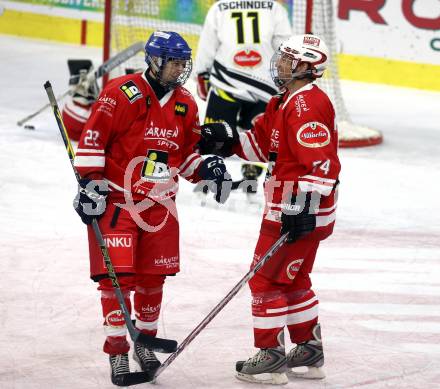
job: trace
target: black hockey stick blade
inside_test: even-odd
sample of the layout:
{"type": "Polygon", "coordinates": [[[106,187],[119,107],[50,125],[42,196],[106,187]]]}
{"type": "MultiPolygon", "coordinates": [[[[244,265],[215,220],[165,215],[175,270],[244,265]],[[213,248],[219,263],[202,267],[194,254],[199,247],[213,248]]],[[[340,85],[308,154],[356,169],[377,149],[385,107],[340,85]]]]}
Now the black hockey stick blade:
{"type": "Polygon", "coordinates": [[[176,351],[178,343],[174,340],[166,339],[162,338],[154,337],[150,335],[139,333],[137,339],[134,341],[145,346],[149,349],[156,352],[165,353],[172,353],[176,351]]]}
{"type": "MultiPolygon", "coordinates": [[[[176,351],[178,345],[177,341],[161,338],[154,337],[150,335],[139,333],[135,341],[145,346],[149,349],[155,352],[166,353],[172,353],[176,351]]],[[[135,320],[132,320],[133,325],[135,325],[135,320]]]]}
{"type": "Polygon", "coordinates": [[[128,386],[137,385],[143,383],[151,382],[154,378],[154,371],[152,372],[135,372],[117,375],[112,377],[112,383],[117,386],[125,387],[128,386]]]}

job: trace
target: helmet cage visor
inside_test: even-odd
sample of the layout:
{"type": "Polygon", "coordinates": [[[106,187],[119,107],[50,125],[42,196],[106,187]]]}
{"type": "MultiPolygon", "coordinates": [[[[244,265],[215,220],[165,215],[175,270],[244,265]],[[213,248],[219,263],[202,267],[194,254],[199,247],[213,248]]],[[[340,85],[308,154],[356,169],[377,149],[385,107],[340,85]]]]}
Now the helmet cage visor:
{"type": "Polygon", "coordinates": [[[283,88],[287,84],[294,79],[295,71],[301,60],[297,57],[291,54],[288,54],[280,50],[277,50],[272,57],[270,63],[270,71],[272,79],[278,88],[283,88]]]}
{"type": "Polygon", "coordinates": [[[184,84],[188,79],[192,71],[192,61],[191,57],[184,59],[174,56],[162,55],[158,57],[147,54],[146,57],[146,62],[154,75],[161,85],[169,89],[173,89],[184,84]],[[170,67],[179,67],[179,69],[174,71],[170,71],[170,67]]]}

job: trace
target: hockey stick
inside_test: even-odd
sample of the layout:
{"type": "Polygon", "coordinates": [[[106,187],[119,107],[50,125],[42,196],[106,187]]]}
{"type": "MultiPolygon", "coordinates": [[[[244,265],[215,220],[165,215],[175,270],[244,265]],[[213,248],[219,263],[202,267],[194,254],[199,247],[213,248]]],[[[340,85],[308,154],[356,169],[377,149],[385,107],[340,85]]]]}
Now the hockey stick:
{"type": "MultiPolygon", "coordinates": [[[[140,41],[130,46],[109,59],[98,67],[96,71],[88,73],[86,79],[91,83],[98,79],[126,61],[135,55],[139,52],[144,49],[144,43],[140,41]]],[[[17,122],[18,127],[22,125],[38,115],[52,105],[49,103],[43,106],[39,109],[33,113],[23,118],[17,122]]],[[[62,94],[56,97],[56,102],[61,100],[68,95],[72,95],[76,92],[76,88],[68,90],[62,94]]],[[[77,84],[77,89],[79,86],[77,84]]]]}
{"type": "Polygon", "coordinates": [[[271,246],[265,254],[255,265],[230,291],[211,311],[187,337],[181,342],[176,351],[169,356],[161,365],[157,370],[151,380],[152,381],[156,379],[177,357],[198,335],[215,317],[256,273],[279,249],[285,242],[289,233],[285,233],[271,246]]]}
{"type": "MultiPolygon", "coordinates": [[[[92,227],[97,241],[103,256],[108,275],[111,281],[119,304],[124,317],[127,329],[133,342],[141,343],[148,348],[158,352],[171,353],[177,350],[177,342],[173,340],[158,338],[144,334],[135,328],[131,320],[130,314],[125,303],[123,295],[104,240],[97,221],[94,217],[92,223],[92,227]]],[[[74,164],[75,153],[69,139],[51,84],[48,80],[44,85],[47,94],[63,140],[73,171],[78,182],[81,178],[74,164]]]]}

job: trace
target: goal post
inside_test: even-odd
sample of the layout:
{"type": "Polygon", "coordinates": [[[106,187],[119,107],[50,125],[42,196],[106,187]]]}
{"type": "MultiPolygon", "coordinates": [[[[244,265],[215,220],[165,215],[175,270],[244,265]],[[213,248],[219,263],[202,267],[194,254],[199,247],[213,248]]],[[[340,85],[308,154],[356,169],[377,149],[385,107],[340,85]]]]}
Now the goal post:
{"type": "MultiPolygon", "coordinates": [[[[159,29],[179,32],[187,41],[195,54],[197,50],[199,37],[206,13],[215,0],[105,0],[104,53],[104,61],[115,53],[120,51],[137,41],[145,41],[152,32],[159,29]]],[[[293,34],[301,34],[307,32],[311,32],[321,37],[326,43],[331,53],[328,68],[323,77],[317,82],[328,94],[334,105],[338,121],[339,139],[339,147],[361,147],[380,144],[382,140],[382,134],[377,130],[354,123],[349,114],[345,104],[342,92],[337,59],[338,55],[333,0],[285,0],[280,2],[287,7],[291,16],[293,34]]],[[[127,68],[138,69],[145,66],[144,55],[141,53],[123,65],[127,68]]],[[[111,75],[123,74],[122,69],[111,75]]]]}

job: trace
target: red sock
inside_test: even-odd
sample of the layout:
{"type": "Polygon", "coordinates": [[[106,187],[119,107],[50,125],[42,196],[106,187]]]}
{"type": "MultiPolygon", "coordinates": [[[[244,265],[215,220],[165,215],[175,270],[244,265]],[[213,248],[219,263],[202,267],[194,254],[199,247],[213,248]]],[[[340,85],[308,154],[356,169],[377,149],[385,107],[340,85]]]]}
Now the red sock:
{"type": "MultiPolygon", "coordinates": [[[[104,319],[104,329],[107,336],[103,347],[103,351],[108,354],[113,355],[127,353],[130,347],[126,339],[126,329],[125,320],[123,315],[112,285],[110,279],[104,279],[99,282],[98,290],[101,290],[101,299],[102,311],[104,319]]],[[[119,281],[121,289],[127,309],[131,312],[130,293],[130,289],[132,288],[131,277],[120,277],[119,281]]]]}
{"type": "Polygon", "coordinates": [[[143,275],[136,277],[136,285],[134,297],[134,305],[136,320],[136,327],[144,333],[152,336],[156,335],[161,306],[163,291],[163,285],[165,280],[165,276],[159,275],[143,275]]]}

